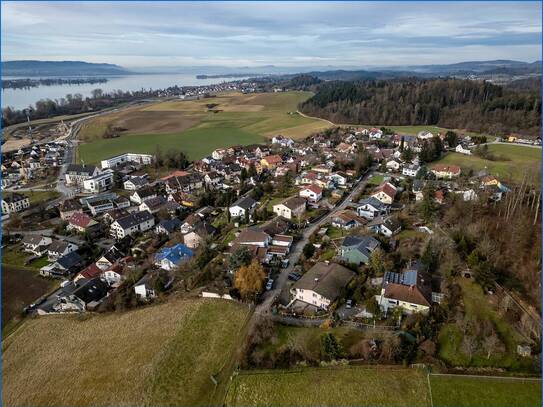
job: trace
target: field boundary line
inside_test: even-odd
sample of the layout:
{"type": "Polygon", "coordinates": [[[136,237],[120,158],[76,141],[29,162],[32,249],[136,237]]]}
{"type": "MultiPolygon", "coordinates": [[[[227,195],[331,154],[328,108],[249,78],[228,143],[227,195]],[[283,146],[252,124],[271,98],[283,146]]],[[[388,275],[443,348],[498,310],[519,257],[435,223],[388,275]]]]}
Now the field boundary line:
{"type": "Polygon", "coordinates": [[[431,385],[430,378],[430,373],[428,373],[427,376],[428,390],[429,388],[430,403],[431,407],[434,407],[433,400],[431,385]]]}
{"type": "Polygon", "coordinates": [[[446,373],[431,373],[428,375],[436,376],[459,377],[473,378],[492,379],[516,380],[541,381],[542,377],[523,377],[505,376],[501,376],[479,375],[462,374],[446,373]]]}

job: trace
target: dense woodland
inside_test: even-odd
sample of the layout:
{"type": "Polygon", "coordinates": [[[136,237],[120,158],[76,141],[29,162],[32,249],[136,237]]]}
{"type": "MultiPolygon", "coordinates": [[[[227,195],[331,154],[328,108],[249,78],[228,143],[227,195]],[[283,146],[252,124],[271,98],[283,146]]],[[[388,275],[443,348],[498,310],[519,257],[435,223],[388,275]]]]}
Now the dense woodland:
{"type": "Polygon", "coordinates": [[[462,129],[499,135],[518,133],[534,137],[541,133],[541,94],[537,91],[522,91],[504,88],[490,83],[466,80],[448,79],[420,80],[416,79],[384,81],[330,82],[320,86],[316,94],[300,106],[304,113],[325,118],[337,123],[393,125],[436,125],[441,127],[462,129]]]}

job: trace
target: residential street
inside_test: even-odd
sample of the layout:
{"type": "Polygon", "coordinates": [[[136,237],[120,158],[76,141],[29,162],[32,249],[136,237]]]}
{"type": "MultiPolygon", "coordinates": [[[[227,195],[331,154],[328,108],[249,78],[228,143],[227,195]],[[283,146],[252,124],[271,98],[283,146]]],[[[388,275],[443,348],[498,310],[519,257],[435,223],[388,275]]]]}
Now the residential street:
{"type": "MultiPolygon", "coordinates": [[[[269,312],[271,306],[276,298],[281,295],[283,290],[289,290],[288,275],[293,271],[295,266],[298,262],[302,253],[304,247],[308,242],[311,235],[330,220],[331,217],[337,212],[346,209],[351,202],[352,198],[358,194],[363,189],[366,184],[368,179],[373,175],[375,168],[371,168],[358,182],[347,196],[330,212],[325,216],[314,223],[305,228],[302,235],[302,239],[298,241],[291,251],[289,257],[289,264],[287,268],[283,269],[274,282],[274,289],[265,293],[263,302],[255,308],[255,314],[264,314],[269,312]]],[[[283,295],[288,295],[288,292],[283,292],[283,295]]]]}

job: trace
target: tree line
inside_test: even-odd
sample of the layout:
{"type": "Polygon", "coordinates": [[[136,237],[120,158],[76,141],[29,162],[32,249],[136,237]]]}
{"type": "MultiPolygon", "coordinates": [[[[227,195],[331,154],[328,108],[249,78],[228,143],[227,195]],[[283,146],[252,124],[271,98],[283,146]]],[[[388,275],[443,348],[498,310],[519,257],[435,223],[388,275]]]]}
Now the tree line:
{"type": "Polygon", "coordinates": [[[518,133],[535,136],[541,133],[541,95],[539,91],[522,91],[501,87],[488,82],[454,79],[396,79],[394,80],[342,82],[338,81],[324,83],[320,85],[316,94],[300,105],[301,111],[309,115],[322,117],[334,122],[345,123],[390,125],[435,125],[448,128],[459,128],[471,131],[499,135],[518,133]]]}

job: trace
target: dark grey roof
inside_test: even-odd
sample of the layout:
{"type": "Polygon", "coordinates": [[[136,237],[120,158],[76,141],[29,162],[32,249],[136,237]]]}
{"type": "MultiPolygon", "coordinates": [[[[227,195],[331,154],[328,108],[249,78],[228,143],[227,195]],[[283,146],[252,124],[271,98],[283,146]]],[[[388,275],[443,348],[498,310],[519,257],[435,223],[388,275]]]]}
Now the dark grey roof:
{"type": "Polygon", "coordinates": [[[312,290],[330,300],[333,301],[339,296],[341,291],[356,275],[354,272],[338,264],[334,263],[327,264],[320,261],[304,274],[301,279],[296,282],[293,286],[293,288],[300,289],[312,290]]]}
{"type": "Polygon", "coordinates": [[[69,174],[75,174],[88,175],[90,176],[95,172],[96,168],[95,166],[89,165],[70,164],[68,167],[66,172],[69,174]]]}
{"type": "Polygon", "coordinates": [[[373,197],[366,198],[359,201],[359,205],[361,206],[366,205],[370,205],[379,210],[382,209],[386,208],[386,205],[374,197],[372,196],[373,197]]]}
{"type": "Polygon", "coordinates": [[[139,212],[132,213],[124,217],[120,218],[116,221],[123,229],[126,229],[142,223],[149,220],[153,218],[153,216],[150,212],[146,211],[141,211],[139,212]]]}
{"type": "Polygon", "coordinates": [[[176,230],[180,229],[180,228],[182,224],[181,220],[177,218],[172,218],[174,219],[161,220],[158,225],[165,229],[168,233],[174,232],[176,230]]]}
{"type": "Polygon", "coordinates": [[[376,249],[380,246],[380,242],[372,236],[347,236],[344,240],[341,247],[355,247],[365,255],[368,256],[376,249]]]}
{"type": "Polygon", "coordinates": [[[23,244],[36,245],[38,245],[42,239],[43,237],[44,236],[33,234],[29,234],[24,237],[22,241],[23,244]]]}
{"type": "Polygon", "coordinates": [[[256,201],[250,197],[246,196],[248,197],[243,197],[239,199],[230,206],[233,207],[238,206],[244,209],[249,209],[253,207],[256,203],[256,201]]]}
{"type": "Polygon", "coordinates": [[[155,189],[151,187],[146,187],[134,192],[141,198],[143,198],[149,196],[156,195],[157,193],[155,189]]]}
{"type": "Polygon", "coordinates": [[[5,201],[9,204],[10,203],[17,202],[27,199],[29,199],[24,195],[16,193],[14,193],[4,194],[3,199],[5,201]]]}
{"type": "Polygon", "coordinates": [[[393,232],[395,231],[401,227],[401,225],[399,221],[393,218],[389,218],[385,220],[383,225],[388,229],[393,232]]]}
{"type": "Polygon", "coordinates": [[[63,268],[63,269],[68,270],[80,263],[82,260],[81,256],[75,251],[67,254],[59,258],[56,262],[57,264],[63,268]]]}
{"type": "Polygon", "coordinates": [[[93,279],[87,281],[79,288],[73,293],[76,297],[80,299],[87,304],[94,301],[98,301],[105,297],[107,293],[108,289],[108,284],[104,281],[97,277],[93,279]]]}

